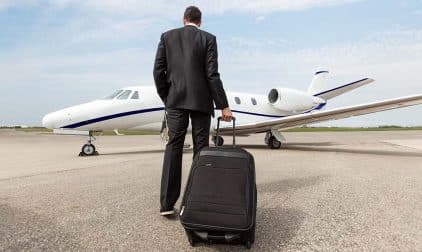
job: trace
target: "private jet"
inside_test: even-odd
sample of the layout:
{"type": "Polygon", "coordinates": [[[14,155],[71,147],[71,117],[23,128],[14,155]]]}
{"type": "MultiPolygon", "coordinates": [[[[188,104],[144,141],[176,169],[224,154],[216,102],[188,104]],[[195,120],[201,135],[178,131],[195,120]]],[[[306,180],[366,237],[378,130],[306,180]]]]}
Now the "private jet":
{"type": "MultiPolygon", "coordinates": [[[[297,90],[289,88],[277,87],[270,89],[267,95],[235,92],[227,92],[229,103],[236,120],[236,134],[247,135],[258,133],[266,133],[264,141],[271,149],[279,149],[286,140],[279,130],[298,127],[324,121],[334,120],[421,104],[422,100],[422,94],[408,96],[357,105],[338,108],[327,110],[323,110],[329,100],[345,93],[373,82],[373,79],[366,78],[332,88],[327,88],[328,71],[317,71],[314,76],[309,87],[306,91],[297,90]]],[[[99,132],[112,130],[119,134],[118,130],[144,130],[161,132],[162,137],[166,138],[165,108],[156,91],[155,86],[131,86],[119,90],[106,97],[86,103],[70,107],[45,115],[42,120],[43,126],[50,129],[54,129],[54,133],[82,132],[88,136],[88,142],[82,146],[80,156],[89,156],[98,154],[93,143],[94,135],[99,132]]],[[[211,124],[214,143],[219,146],[225,144],[222,136],[215,137],[216,118],[211,124]]],[[[222,135],[231,135],[231,124],[223,123],[220,131],[222,135]]],[[[216,111],[217,116],[220,111],[216,111]]]]}

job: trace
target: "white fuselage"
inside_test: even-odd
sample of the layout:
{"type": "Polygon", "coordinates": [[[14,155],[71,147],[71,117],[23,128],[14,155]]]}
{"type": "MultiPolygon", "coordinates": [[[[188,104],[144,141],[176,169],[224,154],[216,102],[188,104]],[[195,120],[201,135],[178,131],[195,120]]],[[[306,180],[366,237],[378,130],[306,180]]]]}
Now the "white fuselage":
{"type": "MultiPolygon", "coordinates": [[[[102,99],[70,107],[54,112],[47,114],[43,119],[43,125],[48,128],[54,129],[61,128],[65,129],[98,131],[105,130],[125,129],[134,130],[148,130],[157,131],[161,130],[164,113],[164,106],[156,92],[155,86],[136,86],[132,87],[123,88],[120,94],[114,97],[102,99]],[[120,95],[126,90],[130,91],[129,95],[120,95]]],[[[320,109],[326,104],[324,100],[307,94],[303,92],[289,89],[277,89],[280,93],[279,101],[272,103],[269,102],[267,95],[262,95],[232,92],[227,92],[229,104],[238,125],[269,120],[286,116],[302,113],[306,113],[315,109],[320,109]]],[[[220,115],[221,111],[215,111],[216,118],[220,115]]],[[[212,122],[212,129],[215,125],[215,119],[212,122]]]]}

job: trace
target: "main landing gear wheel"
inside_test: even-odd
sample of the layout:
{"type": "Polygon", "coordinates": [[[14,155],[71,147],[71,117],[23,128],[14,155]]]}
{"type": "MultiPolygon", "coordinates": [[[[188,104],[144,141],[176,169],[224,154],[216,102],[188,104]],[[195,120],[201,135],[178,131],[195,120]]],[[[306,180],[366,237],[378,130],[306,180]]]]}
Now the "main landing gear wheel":
{"type": "Polygon", "coordinates": [[[90,131],[89,134],[89,139],[87,144],[83,145],[80,154],[79,152],[79,156],[91,156],[98,155],[98,153],[96,150],[95,145],[92,144],[92,143],[95,139],[94,135],[93,137],[94,132],[92,131],[90,131]]]}
{"type": "Polygon", "coordinates": [[[218,146],[223,146],[224,142],[224,141],[223,137],[219,136],[218,137],[214,136],[213,136],[212,140],[215,145],[215,146],[220,147],[218,146]]]}
{"type": "Polygon", "coordinates": [[[81,150],[80,156],[90,156],[94,155],[94,154],[96,151],[95,145],[91,144],[88,143],[88,144],[83,145],[83,146],[81,150]]]}
{"type": "Polygon", "coordinates": [[[273,136],[271,132],[268,132],[266,135],[265,139],[265,143],[272,149],[280,149],[282,144],[282,143],[273,136]]]}

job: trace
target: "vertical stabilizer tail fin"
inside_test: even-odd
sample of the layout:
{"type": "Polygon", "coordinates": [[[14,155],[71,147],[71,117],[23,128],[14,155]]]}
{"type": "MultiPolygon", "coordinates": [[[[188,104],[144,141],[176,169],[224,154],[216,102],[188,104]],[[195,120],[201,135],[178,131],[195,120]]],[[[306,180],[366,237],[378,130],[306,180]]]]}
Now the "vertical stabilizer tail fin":
{"type": "Polygon", "coordinates": [[[327,89],[328,76],[329,72],[324,70],[325,71],[320,71],[316,72],[307,91],[308,94],[310,95],[314,95],[319,93],[327,89]]]}

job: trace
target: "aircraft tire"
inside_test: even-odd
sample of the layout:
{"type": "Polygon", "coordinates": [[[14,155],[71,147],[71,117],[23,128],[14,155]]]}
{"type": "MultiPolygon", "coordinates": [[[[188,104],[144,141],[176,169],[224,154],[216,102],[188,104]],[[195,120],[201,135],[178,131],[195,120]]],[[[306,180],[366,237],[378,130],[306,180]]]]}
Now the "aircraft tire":
{"type": "Polygon", "coordinates": [[[91,144],[85,144],[84,146],[83,144],[81,151],[80,156],[90,156],[98,154],[96,151],[95,145],[91,144]]]}
{"type": "Polygon", "coordinates": [[[280,149],[281,147],[281,142],[277,140],[274,136],[271,136],[268,140],[268,146],[272,149],[280,149]]]}
{"type": "Polygon", "coordinates": [[[213,139],[213,143],[214,141],[215,146],[220,147],[218,146],[223,146],[224,142],[224,141],[223,137],[219,136],[218,137],[214,136],[213,139]]]}

